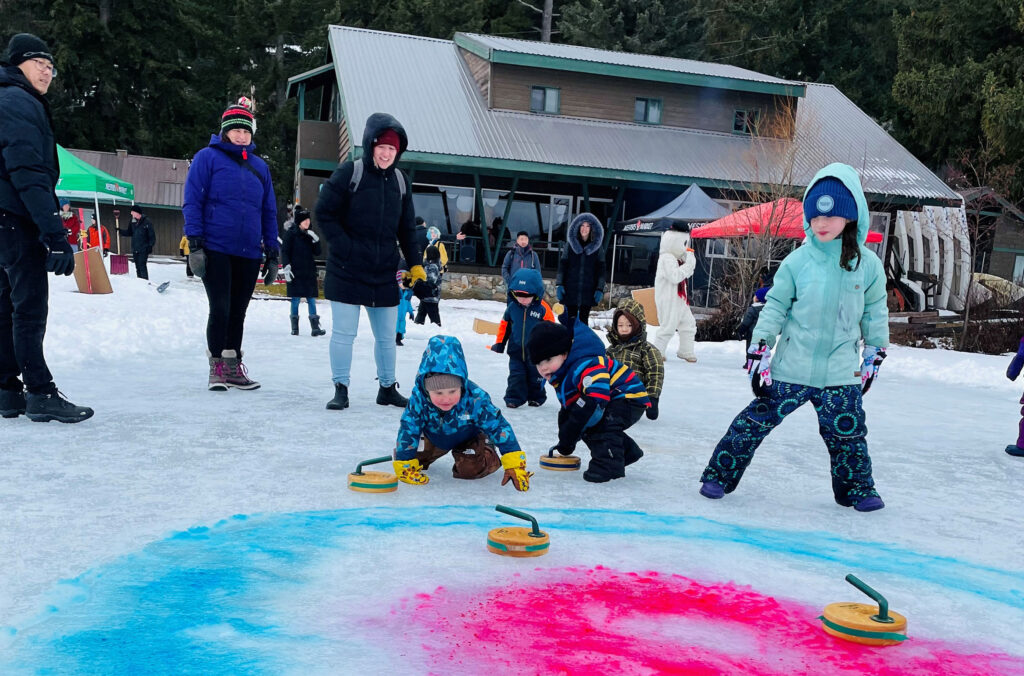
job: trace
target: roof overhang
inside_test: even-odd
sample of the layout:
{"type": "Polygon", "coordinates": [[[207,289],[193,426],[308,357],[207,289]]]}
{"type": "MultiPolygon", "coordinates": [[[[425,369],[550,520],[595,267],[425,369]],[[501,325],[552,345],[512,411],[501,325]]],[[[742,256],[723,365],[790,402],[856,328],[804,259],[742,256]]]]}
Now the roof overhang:
{"type": "Polygon", "coordinates": [[[287,91],[286,98],[291,98],[298,95],[299,85],[305,85],[307,89],[318,87],[335,80],[334,69],[334,64],[330,63],[289,78],[287,82],[287,91]]]}
{"type": "Polygon", "coordinates": [[[791,84],[752,81],[743,79],[606,63],[508,51],[494,49],[480,44],[464,34],[456,33],[453,39],[456,45],[492,63],[567,71],[632,79],[728,90],[760,93],[792,97],[804,97],[805,85],[795,83],[791,84]]]}

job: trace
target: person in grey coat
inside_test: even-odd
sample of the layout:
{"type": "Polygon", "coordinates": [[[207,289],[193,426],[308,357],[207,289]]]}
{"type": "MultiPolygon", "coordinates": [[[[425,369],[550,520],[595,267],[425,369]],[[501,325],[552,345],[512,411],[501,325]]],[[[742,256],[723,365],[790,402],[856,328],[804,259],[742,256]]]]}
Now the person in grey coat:
{"type": "Polygon", "coordinates": [[[502,265],[502,277],[506,287],[509,288],[512,277],[516,272],[522,269],[534,269],[540,271],[541,266],[539,258],[532,248],[529,235],[526,231],[518,231],[514,245],[504,258],[502,265]]]}

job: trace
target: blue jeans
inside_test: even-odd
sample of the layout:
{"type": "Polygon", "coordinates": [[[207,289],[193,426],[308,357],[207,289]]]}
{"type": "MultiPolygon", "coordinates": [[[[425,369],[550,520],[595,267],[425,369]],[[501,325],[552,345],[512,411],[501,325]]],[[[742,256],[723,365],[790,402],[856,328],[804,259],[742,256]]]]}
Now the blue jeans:
{"type": "Polygon", "coordinates": [[[701,477],[701,482],[716,481],[729,493],[735,489],[759,445],[786,416],[810,400],[818,416],[820,434],[830,455],[832,484],[835,502],[843,506],[850,506],[859,499],[878,495],[874,487],[871,463],[866,442],[867,431],[860,387],[855,385],[819,388],[774,381],[768,391],[768,396],[754,400],[733,421],[728,431],[716,447],[709,463],[701,477]]]}
{"type": "Polygon", "coordinates": [[[350,381],[352,354],[352,346],[358,331],[360,308],[365,307],[375,339],[374,355],[380,387],[388,387],[395,383],[396,346],[394,332],[397,319],[397,307],[368,307],[331,301],[332,315],[332,333],[330,343],[330,357],[333,382],[348,386],[350,381]]]}
{"type": "MultiPolygon", "coordinates": [[[[302,299],[298,297],[293,297],[290,299],[291,305],[291,315],[298,315],[299,309],[302,299]]],[[[316,298],[310,297],[305,299],[308,305],[308,311],[310,316],[314,316],[317,314],[316,307],[316,298]]]]}

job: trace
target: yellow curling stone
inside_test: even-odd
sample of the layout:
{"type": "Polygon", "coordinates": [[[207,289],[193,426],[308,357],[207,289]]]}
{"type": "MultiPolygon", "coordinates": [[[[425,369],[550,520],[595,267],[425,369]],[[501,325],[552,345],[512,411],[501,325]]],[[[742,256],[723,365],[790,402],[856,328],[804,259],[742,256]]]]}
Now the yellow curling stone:
{"type": "Polygon", "coordinates": [[[366,471],[361,473],[350,473],[348,476],[348,488],[358,492],[377,493],[395,492],[398,488],[398,480],[396,474],[374,471],[366,471]]]}
{"type": "Polygon", "coordinates": [[[827,604],[821,617],[824,631],[829,634],[845,640],[862,644],[883,646],[888,645],[897,645],[906,639],[907,620],[903,615],[889,610],[888,616],[892,618],[892,623],[880,622],[871,618],[879,613],[878,605],[847,602],[827,604]]]}
{"type": "Polygon", "coordinates": [[[579,470],[581,466],[581,460],[578,456],[572,455],[565,456],[555,453],[551,454],[545,454],[540,457],[540,467],[544,469],[555,471],[572,471],[579,470]]]}
{"type": "Polygon", "coordinates": [[[525,527],[501,527],[489,531],[487,538],[487,549],[495,554],[512,557],[535,557],[543,555],[548,552],[550,542],[548,534],[541,531],[540,537],[531,536],[532,529],[525,527]]]}

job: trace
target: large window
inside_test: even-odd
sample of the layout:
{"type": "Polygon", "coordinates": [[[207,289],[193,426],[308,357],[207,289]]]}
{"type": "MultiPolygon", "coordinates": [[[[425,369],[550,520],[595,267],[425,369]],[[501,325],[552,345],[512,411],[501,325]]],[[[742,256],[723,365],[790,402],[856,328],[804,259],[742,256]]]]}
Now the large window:
{"type": "Polygon", "coordinates": [[[662,113],[662,100],[654,98],[639,98],[635,98],[634,121],[639,123],[654,124],[660,124],[662,113]]]}
{"type": "Polygon", "coordinates": [[[1015,255],[1013,275],[1013,282],[1019,285],[1024,284],[1024,255],[1015,255]]]}
{"type": "Polygon", "coordinates": [[[415,184],[413,192],[413,198],[416,215],[424,218],[428,228],[432,226],[437,227],[444,236],[457,234],[463,224],[473,219],[475,214],[474,189],[470,188],[415,184]]]}
{"type": "Polygon", "coordinates": [[[760,118],[760,110],[735,110],[734,115],[733,133],[750,134],[756,134],[757,128],[760,118]]]}
{"type": "Polygon", "coordinates": [[[530,108],[531,112],[551,114],[559,114],[560,110],[560,90],[556,88],[540,86],[533,86],[531,89],[531,97],[530,108]]]}

